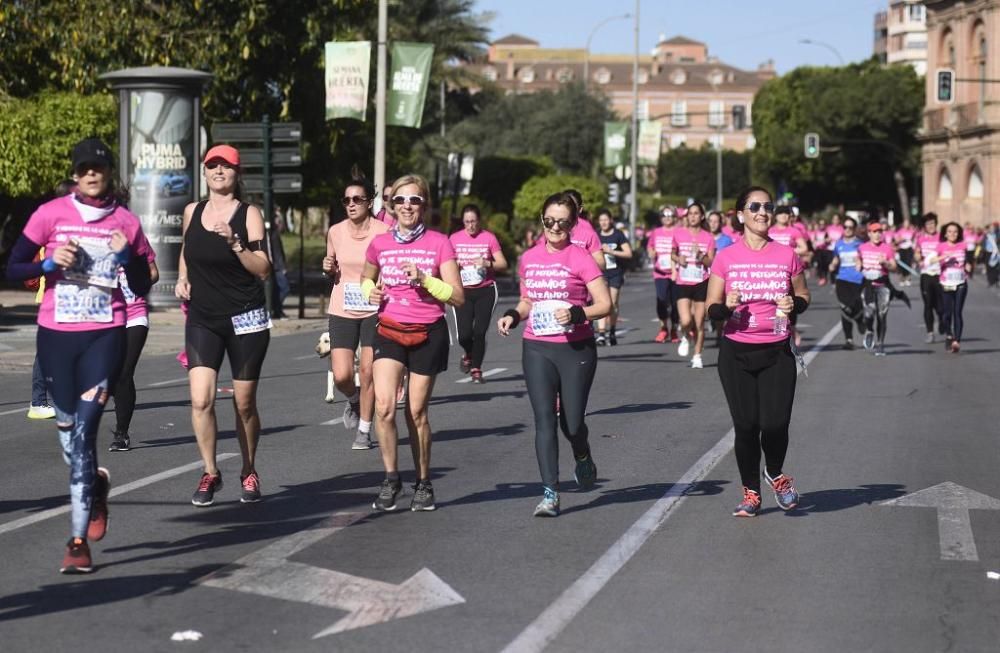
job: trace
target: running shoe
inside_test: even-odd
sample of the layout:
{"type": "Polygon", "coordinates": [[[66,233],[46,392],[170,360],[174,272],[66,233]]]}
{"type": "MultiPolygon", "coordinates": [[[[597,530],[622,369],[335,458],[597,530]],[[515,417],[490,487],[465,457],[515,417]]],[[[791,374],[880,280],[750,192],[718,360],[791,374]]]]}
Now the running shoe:
{"type": "Polygon", "coordinates": [[[599,333],[595,335],[595,341],[596,345],[601,346],[607,346],[607,339],[605,333],[599,333]]]}
{"type": "Polygon", "coordinates": [[[460,362],[460,369],[463,374],[468,374],[471,369],[471,359],[468,355],[463,355],[460,362]]]}
{"type": "Polygon", "coordinates": [[[484,383],[482,370],[478,368],[474,368],[470,370],[471,381],[474,383],[480,384],[484,383]]]}
{"type": "Polygon", "coordinates": [[[680,342],[680,338],[678,337],[678,333],[676,327],[675,327],[670,330],[670,339],[671,343],[675,344],[680,342]]]}
{"type": "Polygon", "coordinates": [[[344,410],[343,417],[343,425],[346,430],[355,430],[358,426],[360,418],[360,402],[350,402],[350,400],[344,410]]]}
{"type": "Polygon", "coordinates": [[[196,506],[203,507],[212,505],[214,501],[214,494],[223,487],[221,472],[214,476],[203,472],[196,491],[192,497],[192,504],[196,506]]]}
{"type": "Polygon", "coordinates": [[[827,283],[827,279],[822,277],[818,280],[818,285],[821,286],[825,286],[827,283]]]}
{"type": "Polygon", "coordinates": [[[43,404],[39,405],[29,404],[29,408],[27,412],[27,418],[35,420],[50,419],[55,417],[55,409],[51,406],[47,404],[43,404]]]}
{"type": "Polygon", "coordinates": [[[951,353],[956,353],[956,354],[960,352],[960,344],[958,340],[952,340],[950,348],[951,353]]]}
{"type": "Polygon", "coordinates": [[[654,339],[654,342],[659,343],[664,343],[668,339],[669,335],[667,331],[662,328],[658,333],[654,339]]]}
{"type": "Polygon", "coordinates": [[[935,337],[934,332],[929,330],[926,334],[925,338],[925,342],[926,344],[930,344],[934,343],[935,337]]]}
{"type": "Polygon", "coordinates": [[[848,337],[845,341],[843,348],[848,351],[851,351],[855,349],[855,345],[852,339],[848,337]]]}
{"type": "Polygon", "coordinates": [[[799,501],[799,494],[792,484],[794,479],[784,474],[780,474],[775,478],[772,479],[765,469],[764,476],[774,493],[775,499],[779,507],[784,510],[790,510],[796,507],[799,501]]]}
{"type": "Polygon", "coordinates": [[[411,502],[410,511],[432,511],[436,509],[433,487],[430,481],[419,481],[414,487],[414,494],[411,502]]]}
{"type": "Polygon", "coordinates": [[[355,439],[352,444],[352,450],[367,450],[374,447],[370,434],[357,430],[355,439]]]}
{"type": "Polygon", "coordinates": [[[691,361],[691,369],[703,369],[703,362],[701,354],[693,354],[691,361]]]}
{"type": "Polygon", "coordinates": [[[595,484],[597,476],[597,468],[589,452],[585,457],[576,460],[576,465],[574,473],[575,480],[582,490],[588,490],[593,488],[595,484]]]}
{"type": "Polygon", "coordinates": [[[886,356],[884,349],[883,343],[877,343],[874,350],[874,355],[877,357],[882,357],[886,356]]]}
{"type": "Polygon", "coordinates": [[[536,517],[558,517],[560,510],[560,502],[558,492],[545,486],[542,500],[535,507],[533,515],[536,517]]]}
{"type": "Polygon", "coordinates": [[[87,541],[81,538],[71,538],[67,543],[67,547],[62,564],[60,568],[60,573],[67,574],[74,574],[89,573],[93,571],[92,559],[87,541]]]}
{"type": "Polygon", "coordinates": [[[953,337],[949,334],[947,334],[945,340],[944,348],[946,352],[952,350],[952,345],[954,341],[953,337]]]}
{"type": "Polygon", "coordinates": [[[617,346],[618,342],[616,333],[612,331],[609,335],[608,340],[609,347],[610,346],[617,346]]]}
{"type": "Polygon", "coordinates": [[[690,348],[690,343],[686,335],[681,337],[677,350],[677,354],[681,357],[685,357],[689,354],[690,348]]]}
{"type": "Polygon", "coordinates": [[[393,481],[385,479],[382,483],[378,494],[372,505],[373,510],[378,511],[393,511],[397,509],[396,500],[402,489],[402,484],[399,480],[393,481]]]}
{"type": "Polygon", "coordinates": [[[396,404],[397,408],[402,408],[406,406],[407,393],[405,385],[401,384],[397,389],[396,404]]]}
{"type": "Polygon", "coordinates": [[[98,467],[93,488],[93,494],[90,518],[88,526],[87,535],[88,540],[97,541],[103,539],[107,532],[109,521],[109,514],[107,502],[111,484],[109,471],[105,468],[98,467]]]}
{"type": "Polygon", "coordinates": [[[759,513],[761,506],[761,498],[759,493],[744,486],[743,491],[743,498],[740,504],[737,505],[732,514],[738,517],[755,517],[759,513]]]}
{"type": "Polygon", "coordinates": [[[130,438],[127,432],[123,432],[113,431],[113,440],[108,449],[109,452],[125,452],[130,450],[130,438]]]}
{"type": "Polygon", "coordinates": [[[256,471],[252,471],[248,476],[241,476],[242,493],[240,498],[241,503],[255,503],[261,501],[260,482],[259,477],[256,471]]]}
{"type": "Polygon", "coordinates": [[[873,350],[875,339],[875,335],[873,331],[866,331],[863,337],[863,346],[866,351],[870,352],[873,350]]]}

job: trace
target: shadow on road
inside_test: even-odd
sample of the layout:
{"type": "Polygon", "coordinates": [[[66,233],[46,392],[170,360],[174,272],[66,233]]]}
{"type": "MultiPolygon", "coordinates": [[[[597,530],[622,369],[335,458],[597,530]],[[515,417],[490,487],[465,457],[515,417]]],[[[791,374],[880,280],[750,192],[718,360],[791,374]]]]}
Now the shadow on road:
{"type": "MultiPolygon", "coordinates": [[[[153,448],[188,444],[192,444],[197,441],[193,433],[189,435],[155,439],[145,439],[131,445],[131,449],[136,449],[153,448]]],[[[303,424],[289,424],[262,428],[260,432],[261,437],[292,431],[304,426],[303,424]]],[[[217,440],[231,440],[236,438],[236,434],[235,430],[220,430],[217,435],[217,440]]]]}
{"type": "MultiPolygon", "coordinates": [[[[813,513],[831,512],[855,508],[859,506],[896,498],[904,495],[906,486],[898,484],[867,484],[854,488],[822,490],[813,492],[808,492],[801,495],[799,506],[786,514],[790,516],[803,516],[813,513]]],[[[780,508],[772,507],[762,511],[761,515],[771,512],[781,512],[780,508]]]]}
{"type": "Polygon", "coordinates": [[[650,412],[658,410],[682,410],[690,408],[693,404],[691,401],[677,401],[666,403],[640,403],[624,404],[587,413],[587,416],[607,414],[621,414],[650,412]]]}

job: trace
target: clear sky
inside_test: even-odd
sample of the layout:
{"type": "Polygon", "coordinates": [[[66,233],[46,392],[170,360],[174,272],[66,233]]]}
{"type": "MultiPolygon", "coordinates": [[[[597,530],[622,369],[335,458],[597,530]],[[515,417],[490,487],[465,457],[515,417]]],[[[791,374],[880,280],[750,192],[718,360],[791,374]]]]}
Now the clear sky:
{"type": "MultiPolygon", "coordinates": [[[[838,65],[838,57],[827,47],[798,43],[803,39],[823,42],[836,49],[846,62],[868,59],[873,53],[874,14],[888,7],[888,0],[640,0],[640,51],[648,55],[662,33],[668,37],[682,35],[706,43],[710,54],[731,65],[752,70],[767,59],[773,59],[780,74],[801,65],[838,65]]],[[[633,12],[636,0],[475,0],[475,12],[492,12],[491,40],[515,33],[540,41],[542,47],[583,48],[594,27],[606,18],[633,12]]],[[[595,53],[631,53],[635,46],[632,20],[617,20],[605,24],[596,31],[591,42],[591,51],[595,53]]]]}

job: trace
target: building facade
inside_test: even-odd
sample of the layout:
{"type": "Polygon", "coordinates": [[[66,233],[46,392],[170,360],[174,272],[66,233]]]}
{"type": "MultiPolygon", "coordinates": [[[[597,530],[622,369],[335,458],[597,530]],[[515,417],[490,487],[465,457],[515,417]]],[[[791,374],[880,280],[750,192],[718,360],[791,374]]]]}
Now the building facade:
{"type": "MultiPolygon", "coordinates": [[[[766,81],[775,77],[773,62],[764,63],[755,71],[742,70],[711,57],[705,44],[682,36],[669,39],[663,37],[649,55],[640,56],[638,77],[639,119],[661,120],[663,127],[662,149],[684,146],[691,148],[701,147],[704,143],[719,144],[725,149],[741,151],[754,147],[752,132],[752,102],[757,91],[766,81]],[[733,126],[733,107],[741,107],[746,124],[739,130],[733,126]]],[[[591,55],[584,49],[560,49],[542,48],[538,42],[518,35],[510,35],[491,44],[485,61],[474,65],[482,75],[509,93],[527,93],[556,89],[562,84],[581,80],[589,89],[599,90],[608,98],[613,111],[624,120],[631,118],[633,106],[632,81],[633,55],[591,55]]]]}
{"type": "Polygon", "coordinates": [[[1000,217],[1000,85],[988,80],[1000,80],[1000,52],[997,41],[1000,37],[1000,0],[927,0],[928,68],[924,122],[920,138],[922,144],[923,196],[925,211],[934,211],[945,221],[953,220],[974,225],[984,225],[1000,217]],[[955,73],[953,102],[945,104],[938,101],[936,83],[937,69],[952,69],[955,73]]]}
{"type": "Polygon", "coordinates": [[[890,64],[910,64],[919,75],[925,75],[927,70],[927,32],[925,3],[921,1],[907,0],[894,0],[890,2],[887,18],[886,62],[890,64]]]}

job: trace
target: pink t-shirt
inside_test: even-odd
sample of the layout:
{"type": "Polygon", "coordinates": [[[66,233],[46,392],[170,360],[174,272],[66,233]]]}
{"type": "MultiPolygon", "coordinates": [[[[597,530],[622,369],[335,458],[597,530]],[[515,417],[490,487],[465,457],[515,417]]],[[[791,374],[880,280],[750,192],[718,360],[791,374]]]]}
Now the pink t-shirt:
{"type": "Polygon", "coordinates": [[[977,245],[979,241],[979,236],[970,229],[963,232],[963,240],[967,251],[971,252],[975,250],[977,245]]]}
{"type": "Polygon", "coordinates": [[[824,250],[828,249],[831,243],[830,243],[826,229],[815,229],[810,233],[810,237],[816,250],[824,250]]]}
{"type": "Polygon", "coordinates": [[[796,244],[796,239],[802,236],[798,229],[788,226],[781,226],[776,224],[769,228],[768,235],[771,239],[783,245],[795,248],[796,244]]]}
{"type": "Polygon", "coordinates": [[[954,288],[966,282],[967,278],[965,269],[966,253],[966,244],[960,241],[955,243],[938,241],[936,250],[941,267],[939,279],[942,286],[954,288]]]}
{"type": "Polygon", "coordinates": [[[521,281],[521,297],[532,302],[532,311],[526,322],[523,335],[525,339],[549,342],[571,342],[585,340],[594,336],[589,322],[564,326],[556,323],[553,313],[560,308],[568,308],[572,305],[586,306],[588,297],[587,283],[604,275],[591,255],[579,247],[569,246],[552,252],[544,243],[539,247],[534,247],[522,254],[519,263],[519,273],[521,281]]]}
{"type": "Polygon", "coordinates": [[[420,238],[410,243],[397,243],[391,231],[374,237],[366,253],[366,260],[379,267],[386,298],[378,311],[402,323],[430,324],[444,316],[444,304],[432,296],[421,285],[412,285],[402,267],[407,262],[413,263],[425,274],[440,278],[440,268],[443,263],[455,260],[455,252],[448,238],[439,232],[426,230],[420,238]]]}
{"type": "MultiPolygon", "coordinates": [[[[673,234],[673,251],[689,259],[701,258],[696,257],[696,253],[711,255],[715,250],[715,241],[709,231],[701,230],[694,234],[686,227],[675,227],[673,234]]],[[[677,285],[696,285],[708,279],[710,272],[703,264],[689,260],[688,265],[683,268],[678,267],[676,281],[677,285]]]]}
{"type": "Polygon", "coordinates": [[[653,279],[673,279],[673,265],[671,254],[673,250],[674,228],[668,228],[661,226],[653,230],[650,234],[647,247],[653,254],[653,279]]]}
{"type": "Polygon", "coordinates": [[[938,246],[940,239],[936,233],[931,235],[923,231],[915,237],[915,245],[921,256],[921,274],[934,275],[939,275],[941,270],[938,258],[938,246]]]}
{"type": "Polygon", "coordinates": [[[862,268],[862,276],[869,281],[875,281],[889,275],[888,261],[894,258],[895,254],[892,246],[886,242],[876,245],[871,242],[866,242],[859,246],[858,251],[862,268]]]}
{"type": "Polygon", "coordinates": [[[773,241],[769,242],[759,251],[749,249],[743,239],[719,252],[714,260],[711,273],[725,281],[725,293],[735,290],[741,293],[740,303],[724,326],[724,335],[734,341],[755,344],[778,342],[788,338],[789,332],[786,324],[783,329],[775,324],[776,300],[783,296],[792,294],[792,279],[803,271],[803,265],[792,248],[773,241]]]}
{"type": "Polygon", "coordinates": [[[372,218],[364,231],[356,234],[352,223],[348,218],[330,227],[327,237],[327,255],[335,257],[340,271],[337,283],[333,285],[327,314],[354,319],[362,319],[376,311],[377,307],[365,301],[361,293],[361,278],[369,245],[377,236],[389,232],[389,226],[372,218]]]}
{"type": "Polygon", "coordinates": [[[485,268],[485,275],[475,262],[480,258],[494,262],[496,253],[502,251],[499,242],[495,235],[488,231],[482,229],[474,238],[463,229],[452,234],[449,239],[455,251],[456,259],[460,269],[463,287],[470,288],[479,288],[494,285],[495,281],[495,274],[492,267],[485,268]]]}
{"type": "MultiPolygon", "coordinates": [[[[579,246],[591,254],[602,251],[602,247],[599,236],[594,228],[586,219],[579,218],[570,233],[570,239],[573,244],[579,246]]],[[[544,239],[542,241],[544,247],[544,239]]]]}
{"type": "MultiPolygon", "coordinates": [[[[120,267],[118,271],[118,279],[120,287],[126,302],[126,323],[128,327],[137,324],[148,326],[148,307],[145,296],[137,296],[133,293],[128,285],[124,268],[120,267]]],[[[136,250],[136,254],[145,258],[148,265],[155,261],[156,255],[143,234],[141,247],[136,250]]]]}
{"type": "Polygon", "coordinates": [[[914,242],[914,238],[916,231],[911,227],[901,227],[895,231],[895,244],[900,249],[912,249],[914,242]]]}
{"type": "Polygon", "coordinates": [[[380,222],[391,228],[395,225],[397,221],[395,217],[388,213],[384,207],[376,214],[375,219],[380,222]]]}
{"type": "Polygon", "coordinates": [[[837,241],[842,239],[844,231],[843,226],[838,224],[832,224],[826,227],[826,232],[828,237],[831,243],[835,243],[837,241]]]}
{"type": "MultiPolygon", "coordinates": [[[[100,218],[86,222],[72,196],[64,196],[45,203],[34,212],[23,231],[25,237],[45,248],[45,257],[50,257],[56,248],[74,239],[80,248],[74,267],[67,270],[60,269],[45,275],[45,290],[38,314],[38,325],[58,331],[80,332],[118,327],[126,324],[126,301],[118,282],[118,265],[109,244],[112,231],[119,230],[124,233],[134,254],[140,254],[149,248],[137,217],[121,206],[100,218]]],[[[96,215],[99,210],[83,207],[96,215]]]]}

